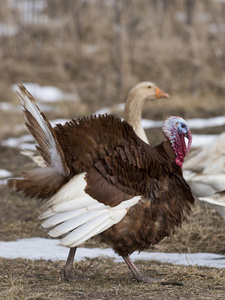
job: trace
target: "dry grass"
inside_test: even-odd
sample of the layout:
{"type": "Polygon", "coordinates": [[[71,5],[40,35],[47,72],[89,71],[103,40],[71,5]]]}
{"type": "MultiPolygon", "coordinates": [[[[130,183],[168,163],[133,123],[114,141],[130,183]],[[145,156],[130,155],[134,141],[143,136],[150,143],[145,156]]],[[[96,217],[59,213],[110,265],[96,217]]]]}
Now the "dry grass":
{"type": "Polygon", "coordinates": [[[77,281],[73,282],[67,282],[62,277],[62,273],[63,263],[59,261],[54,262],[38,261],[32,261],[19,259],[13,260],[6,260],[0,259],[0,266],[2,271],[0,276],[1,282],[1,290],[0,294],[2,299],[81,299],[123,299],[127,297],[130,299],[157,299],[161,300],[170,299],[224,299],[224,293],[225,275],[224,270],[191,267],[175,266],[153,262],[137,262],[137,266],[142,269],[144,274],[157,278],[163,277],[165,280],[164,284],[141,284],[134,280],[130,279],[130,272],[124,263],[115,263],[110,259],[103,258],[91,260],[87,259],[76,264],[77,281]]]}

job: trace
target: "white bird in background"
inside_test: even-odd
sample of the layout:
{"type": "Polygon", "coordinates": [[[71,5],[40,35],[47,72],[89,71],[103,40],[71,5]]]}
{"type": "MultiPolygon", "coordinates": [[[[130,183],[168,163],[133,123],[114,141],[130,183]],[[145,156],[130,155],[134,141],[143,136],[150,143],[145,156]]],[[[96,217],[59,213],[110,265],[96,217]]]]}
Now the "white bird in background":
{"type": "Polygon", "coordinates": [[[223,218],[225,222],[225,190],[222,191],[217,193],[211,196],[205,197],[200,197],[199,200],[202,201],[206,202],[210,207],[214,209],[223,217],[223,218]]]}
{"type": "Polygon", "coordinates": [[[186,160],[183,167],[184,169],[184,174],[185,178],[191,187],[193,192],[196,197],[203,197],[211,195],[217,192],[222,191],[225,187],[225,133],[222,133],[212,143],[203,146],[191,153],[190,157],[186,160]]]}
{"type": "Polygon", "coordinates": [[[225,221],[225,191],[224,193],[225,185],[225,133],[222,133],[212,143],[206,145],[201,147],[193,152],[190,156],[185,162],[183,166],[184,170],[184,177],[190,186],[194,195],[201,201],[204,202],[212,208],[216,210],[223,218],[225,221]]]}

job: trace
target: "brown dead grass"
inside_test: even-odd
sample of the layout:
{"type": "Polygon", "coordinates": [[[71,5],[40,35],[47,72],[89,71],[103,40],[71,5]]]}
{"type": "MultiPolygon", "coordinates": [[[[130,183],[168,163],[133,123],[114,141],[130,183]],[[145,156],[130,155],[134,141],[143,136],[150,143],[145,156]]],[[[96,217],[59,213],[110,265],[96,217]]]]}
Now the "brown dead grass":
{"type": "Polygon", "coordinates": [[[126,298],[133,299],[157,299],[161,300],[170,299],[224,299],[225,287],[225,274],[223,270],[208,268],[176,266],[158,263],[153,261],[137,262],[137,266],[142,270],[144,274],[156,278],[164,278],[165,282],[162,284],[142,284],[130,278],[131,274],[127,267],[124,263],[115,263],[110,259],[101,258],[92,260],[88,259],[75,264],[77,279],[75,282],[68,282],[63,279],[62,272],[64,263],[59,261],[54,262],[50,261],[47,262],[42,260],[34,261],[18,259],[12,260],[0,259],[0,267],[2,271],[0,275],[0,294],[2,299],[92,299],[122,299],[126,298]]]}

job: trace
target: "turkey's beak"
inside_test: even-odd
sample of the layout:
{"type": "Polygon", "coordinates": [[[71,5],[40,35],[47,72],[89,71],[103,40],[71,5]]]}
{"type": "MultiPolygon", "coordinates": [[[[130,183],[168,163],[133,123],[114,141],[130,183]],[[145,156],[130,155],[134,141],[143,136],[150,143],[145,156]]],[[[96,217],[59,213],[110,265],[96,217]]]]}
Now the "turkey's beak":
{"type": "Polygon", "coordinates": [[[186,155],[188,155],[189,154],[192,142],[192,135],[189,129],[188,129],[187,133],[184,135],[188,140],[188,145],[186,151],[186,155]]]}
{"type": "Polygon", "coordinates": [[[157,87],[155,89],[155,93],[156,99],[161,98],[169,98],[169,95],[166,93],[165,93],[157,87]]]}

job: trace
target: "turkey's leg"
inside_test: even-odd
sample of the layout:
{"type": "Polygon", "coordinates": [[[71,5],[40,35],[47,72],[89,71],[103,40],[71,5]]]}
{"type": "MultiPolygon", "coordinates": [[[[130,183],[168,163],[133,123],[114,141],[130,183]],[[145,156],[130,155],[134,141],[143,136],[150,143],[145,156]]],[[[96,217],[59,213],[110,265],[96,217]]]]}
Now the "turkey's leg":
{"type": "Polygon", "coordinates": [[[69,281],[76,279],[75,275],[73,273],[73,264],[76,251],[77,247],[72,247],[74,248],[70,248],[70,249],[67,260],[66,265],[64,271],[64,275],[66,280],[67,279],[69,281]]]}
{"type": "Polygon", "coordinates": [[[127,264],[129,268],[132,272],[135,278],[136,279],[141,282],[152,283],[157,283],[165,280],[161,279],[157,279],[142,275],[142,274],[138,268],[135,265],[129,256],[122,256],[125,261],[127,264]]]}

